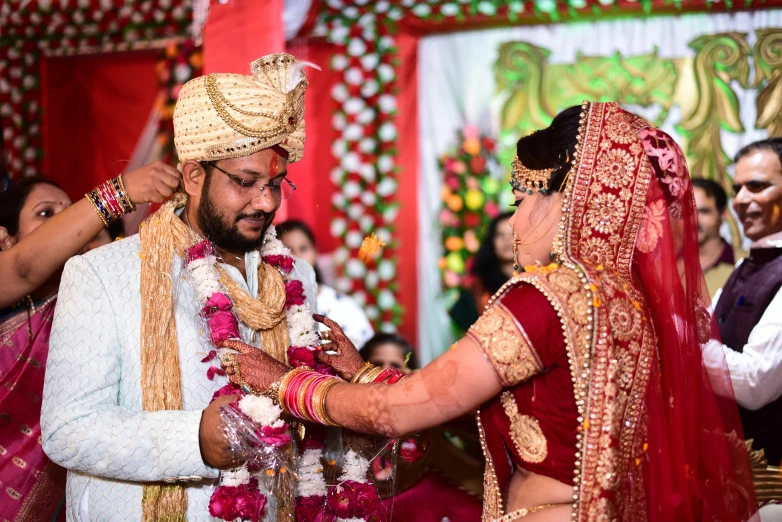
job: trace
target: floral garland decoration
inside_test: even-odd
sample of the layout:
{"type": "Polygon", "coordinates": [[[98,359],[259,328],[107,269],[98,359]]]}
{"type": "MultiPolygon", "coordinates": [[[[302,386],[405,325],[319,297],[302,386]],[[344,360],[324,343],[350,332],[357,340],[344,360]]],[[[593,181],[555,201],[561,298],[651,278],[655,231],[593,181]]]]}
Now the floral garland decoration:
{"type": "Polygon", "coordinates": [[[345,455],[341,474],[337,485],[329,489],[327,502],[328,507],[337,517],[338,522],[363,522],[370,516],[376,513],[379,502],[379,496],[375,487],[368,478],[370,463],[350,448],[345,455]]]}
{"type": "Polygon", "coordinates": [[[439,168],[443,172],[442,207],[439,216],[445,253],[438,263],[443,279],[444,289],[449,290],[471,285],[471,279],[469,275],[473,257],[480,247],[480,238],[492,219],[500,214],[500,201],[503,197],[502,170],[495,155],[497,148],[496,141],[480,133],[477,127],[468,124],[457,136],[457,144],[439,157],[439,168]]]}

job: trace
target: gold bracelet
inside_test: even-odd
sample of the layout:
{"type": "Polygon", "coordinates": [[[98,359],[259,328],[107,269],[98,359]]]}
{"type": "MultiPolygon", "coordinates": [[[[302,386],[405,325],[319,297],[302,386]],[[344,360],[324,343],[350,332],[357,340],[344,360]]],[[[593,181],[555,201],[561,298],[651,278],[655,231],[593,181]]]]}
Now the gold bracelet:
{"type": "Polygon", "coordinates": [[[326,397],[328,392],[336,385],[342,382],[340,379],[334,378],[335,379],[330,379],[320,384],[313,394],[313,406],[314,412],[318,418],[316,420],[324,424],[332,426],[340,426],[332,420],[328,414],[326,408],[326,397]]]}
{"type": "Polygon", "coordinates": [[[125,211],[127,213],[137,210],[135,205],[130,198],[123,181],[122,173],[115,178],[120,189],[117,195],[119,200],[125,211]]]}
{"type": "Polygon", "coordinates": [[[383,371],[383,367],[373,367],[372,369],[363,374],[361,378],[357,383],[364,384],[374,383],[373,382],[383,371]]]}
{"type": "Polygon", "coordinates": [[[363,375],[364,374],[369,371],[373,368],[376,368],[376,366],[369,362],[366,362],[362,368],[355,374],[351,381],[353,383],[358,383],[363,375]]]}
{"type": "Polygon", "coordinates": [[[287,408],[285,402],[285,398],[286,390],[292,378],[301,373],[307,371],[312,371],[307,367],[300,367],[294,369],[290,371],[281,378],[277,396],[278,404],[286,413],[291,414],[291,413],[287,408]]]}

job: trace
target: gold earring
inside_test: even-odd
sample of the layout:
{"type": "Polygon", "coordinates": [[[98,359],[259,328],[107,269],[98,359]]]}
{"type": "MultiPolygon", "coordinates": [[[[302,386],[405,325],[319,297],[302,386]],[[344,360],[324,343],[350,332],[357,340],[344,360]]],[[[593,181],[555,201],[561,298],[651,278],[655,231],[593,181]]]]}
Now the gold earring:
{"type": "Polygon", "coordinates": [[[513,258],[514,262],[513,267],[514,273],[518,273],[520,268],[518,260],[518,252],[517,245],[518,241],[517,236],[515,229],[514,228],[513,235],[513,258]]]}

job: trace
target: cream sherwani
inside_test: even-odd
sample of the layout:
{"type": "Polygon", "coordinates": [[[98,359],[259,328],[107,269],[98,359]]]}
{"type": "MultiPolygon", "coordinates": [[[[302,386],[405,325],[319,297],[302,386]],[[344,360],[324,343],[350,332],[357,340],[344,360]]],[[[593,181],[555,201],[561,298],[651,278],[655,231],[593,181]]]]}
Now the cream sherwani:
{"type": "MultiPolygon", "coordinates": [[[[199,427],[202,410],[208,405],[214,392],[226,383],[226,377],[216,376],[212,382],[206,376],[207,367],[220,362],[202,363],[202,358],[213,348],[197,315],[199,310],[193,288],[182,277],[182,260],[175,256],[171,272],[174,283],[175,311],[183,391],[183,410],[148,412],[142,410],[141,367],[139,354],[141,313],[139,237],[133,236],[70,260],[65,266],[54,321],[46,372],[41,422],[43,449],[52,460],[68,469],[67,494],[67,521],[136,521],[142,518],[142,483],[156,481],[187,481],[188,503],[187,518],[189,522],[213,520],[208,513],[208,502],[219,471],[203,464],[199,447],[199,427]]],[[[252,295],[256,295],[258,286],[256,275],[259,253],[246,254],[247,280],[233,267],[223,265],[227,272],[252,295]]],[[[298,261],[291,277],[302,281],[311,311],[316,309],[314,272],[304,261],[298,261]]],[[[242,325],[242,337],[247,342],[251,341],[249,329],[242,325]]]]}

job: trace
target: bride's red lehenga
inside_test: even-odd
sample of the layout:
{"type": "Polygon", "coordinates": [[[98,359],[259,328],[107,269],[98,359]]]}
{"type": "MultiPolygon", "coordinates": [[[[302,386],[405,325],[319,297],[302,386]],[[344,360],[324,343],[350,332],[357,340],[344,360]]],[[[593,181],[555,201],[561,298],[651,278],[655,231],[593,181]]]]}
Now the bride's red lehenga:
{"type": "Polygon", "coordinates": [[[744,439],[726,366],[720,382],[708,378],[701,358],[701,344],[710,338],[708,295],[699,262],[696,211],[687,166],[680,148],[669,136],[612,103],[584,104],[576,163],[564,187],[564,212],[555,249],[563,264],[522,274],[506,284],[468,334],[480,346],[505,386],[503,392],[481,408],[478,417],[487,463],[484,482],[484,520],[491,521],[503,516],[503,494],[516,466],[574,486],[574,521],[737,521],[749,519],[757,509],[744,439]]]}

